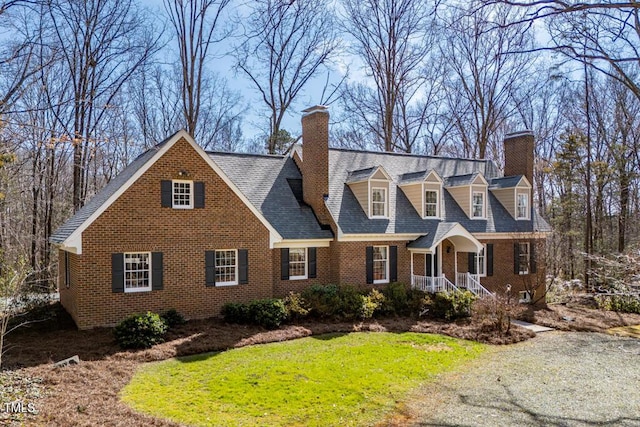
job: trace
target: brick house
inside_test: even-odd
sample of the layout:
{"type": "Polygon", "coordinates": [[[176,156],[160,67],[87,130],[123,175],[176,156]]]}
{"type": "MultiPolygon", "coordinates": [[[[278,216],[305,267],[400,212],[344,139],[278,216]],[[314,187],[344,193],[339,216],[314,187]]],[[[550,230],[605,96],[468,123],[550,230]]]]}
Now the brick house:
{"type": "Polygon", "coordinates": [[[544,281],[543,244],[550,227],[532,207],[533,135],[527,132],[509,135],[505,141],[505,177],[491,161],[349,150],[329,148],[327,108],[319,106],[305,110],[302,120],[303,144],[287,156],[205,152],[182,130],[138,157],[57,231],[52,238],[59,251],[59,287],[61,303],[82,329],[116,324],[130,313],[176,309],[190,319],[217,316],[225,302],[245,302],[255,299],[286,295],[290,291],[299,291],[314,283],[346,283],[372,287],[398,281],[431,291],[465,287],[479,294],[504,290],[507,283],[524,298],[532,283],[544,281]]]}

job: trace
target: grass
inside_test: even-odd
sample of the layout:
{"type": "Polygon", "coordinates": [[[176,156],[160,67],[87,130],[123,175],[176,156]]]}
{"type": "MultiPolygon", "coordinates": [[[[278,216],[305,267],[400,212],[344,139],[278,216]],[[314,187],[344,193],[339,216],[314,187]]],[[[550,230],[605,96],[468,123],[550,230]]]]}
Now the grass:
{"type": "Polygon", "coordinates": [[[121,393],[122,400],[137,410],[155,416],[193,425],[240,426],[266,425],[271,426],[361,426],[380,421],[405,399],[408,393],[438,373],[450,370],[479,355],[484,349],[484,345],[437,335],[410,333],[354,333],[346,335],[332,334],[176,359],[147,365],[139,371],[121,393]]]}

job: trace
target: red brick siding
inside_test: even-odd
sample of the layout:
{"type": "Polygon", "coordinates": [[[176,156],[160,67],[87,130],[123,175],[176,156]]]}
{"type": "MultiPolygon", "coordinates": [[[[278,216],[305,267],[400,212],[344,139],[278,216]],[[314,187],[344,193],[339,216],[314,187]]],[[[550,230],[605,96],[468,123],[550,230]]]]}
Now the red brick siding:
{"type": "Polygon", "coordinates": [[[65,251],[61,250],[58,250],[58,260],[59,264],[58,275],[58,286],[61,303],[77,324],[78,321],[77,317],[78,313],[78,289],[77,282],[79,277],[78,272],[81,260],[81,256],[76,255],[72,253],[68,254],[69,265],[65,265],[65,251]],[[66,280],[66,271],[67,267],[70,271],[70,276],[69,287],[67,287],[66,280]]]}
{"type": "Polygon", "coordinates": [[[272,249],[273,254],[272,258],[273,260],[272,269],[273,273],[274,293],[274,297],[284,297],[290,292],[300,292],[312,284],[327,284],[331,282],[330,251],[328,247],[320,247],[316,249],[316,278],[311,279],[291,280],[281,280],[281,249],[272,249]]]}
{"type": "MultiPolygon", "coordinates": [[[[230,301],[248,301],[272,296],[272,253],[269,249],[269,234],[267,229],[186,141],[180,140],[146,172],[83,233],[83,256],[79,267],[76,323],[81,328],[116,324],[129,314],[149,310],[159,312],[174,308],[189,318],[202,318],[218,315],[223,304],[230,301]],[[132,251],[164,252],[164,290],[132,293],[113,293],[111,289],[111,254],[132,251]],[[216,249],[248,249],[249,284],[223,287],[205,287],[205,251],[216,249]],[[160,180],[177,179],[180,170],[189,171],[189,180],[205,182],[205,209],[184,210],[160,207],[160,180]]],[[[65,300],[65,307],[74,306],[70,299],[65,300]]]]}

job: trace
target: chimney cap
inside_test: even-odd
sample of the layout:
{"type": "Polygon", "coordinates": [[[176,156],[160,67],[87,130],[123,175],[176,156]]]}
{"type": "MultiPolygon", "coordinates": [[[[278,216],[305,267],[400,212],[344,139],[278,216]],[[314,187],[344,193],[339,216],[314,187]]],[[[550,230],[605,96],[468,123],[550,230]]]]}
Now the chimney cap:
{"type": "Polygon", "coordinates": [[[507,139],[515,138],[523,136],[534,136],[534,132],[531,130],[524,130],[520,131],[508,133],[504,136],[505,141],[507,139]]]}
{"type": "Polygon", "coordinates": [[[317,112],[321,112],[328,113],[328,107],[324,105],[317,105],[310,107],[303,110],[303,116],[306,116],[317,112]]]}

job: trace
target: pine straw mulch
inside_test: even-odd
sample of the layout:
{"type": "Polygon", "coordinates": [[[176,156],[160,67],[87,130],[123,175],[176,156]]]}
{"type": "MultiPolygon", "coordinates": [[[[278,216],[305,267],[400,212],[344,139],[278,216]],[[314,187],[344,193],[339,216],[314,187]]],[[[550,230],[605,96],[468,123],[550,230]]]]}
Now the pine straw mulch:
{"type": "MultiPolygon", "coordinates": [[[[132,425],[171,426],[176,424],[137,413],[119,401],[118,394],[142,363],[182,356],[329,333],[347,333],[357,331],[373,331],[437,333],[494,344],[505,344],[525,340],[535,335],[530,331],[514,326],[508,335],[498,335],[469,320],[447,323],[430,320],[403,318],[389,318],[379,320],[352,323],[346,322],[307,322],[284,326],[277,330],[268,331],[259,327],[227,324],[217,319],[191,321],[170,331],[166,342],[147,350],[135,351],[121,351],[114,342],[111,329],[97,329],[89,331],[78,331],[70,328],[49,330],[42,328],[23,329],[8,337],[8,349],[3,362],[14,372],[20,372],[21,382],[26,378],[41,389],[39,397],[26,401],[35,405],[38,414],[22,414],[12,420],[8,414],[0,412],[0,424],[13,422],[13,425],[88,426],[103,425],[128,427],[132,425]],[[53,368],[51,363],[74,355],[80,356],[81,364],[60,368],[53,368]]],[[[536,314],[544,324],[554,318],[559,325],[564,325],[558,316],[568,315],[574,318],[573,322],[563,322],[575,326],[579,324],[594,325],[599,312],[605,319],[610,314],[588,309],[583,312],[576,308],[566,306],[559,309],[554,306],[542,315],[536,314]]],[[[3,387],[11,382],[8,373],[0,373],[0,383],[3,387]]],[[[602,325],[615,326],[613,320],[602,320],[602,325]]],[[[619,320],[630,321],[624,315],[619,320]]],[[[640,315],[635,322],[640,323],[640,315]]]]}

